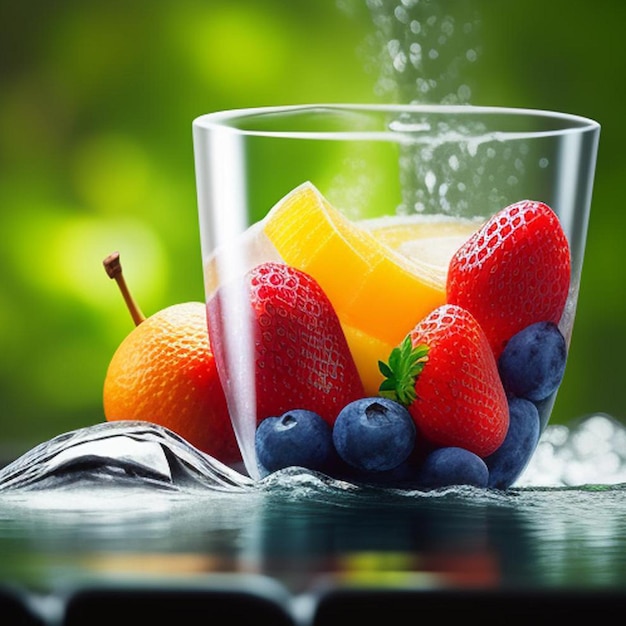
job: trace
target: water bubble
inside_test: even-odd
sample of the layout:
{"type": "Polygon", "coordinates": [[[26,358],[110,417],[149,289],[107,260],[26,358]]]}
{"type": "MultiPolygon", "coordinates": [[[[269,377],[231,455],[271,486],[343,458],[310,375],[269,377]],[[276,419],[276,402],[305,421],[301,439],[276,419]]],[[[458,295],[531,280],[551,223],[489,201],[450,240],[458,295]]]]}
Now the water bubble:
{"type": "Polygon", "coordinates": [[[418,34],[421,32],[422,28],[421,23],[417,20],[412,20],[409,27],[411,32],[414,34],[418,34]]]}
{"type": "Polygon", "coordinates": [[[432,194],[437,181],[435,173],[431,170],[429,170],[426,174],[424,180],[424,181],[429,192],[430,193],[432,194]]]}
{"type": "Polygon", "coordinates": [[[387,44],[387,48],[389,55],[393,58],[400,50],[400,42],[396,39],[391,39],[387,44]]]}
{"type": "Polygon", "coordinates": [[[453,36],[454,30],[454,22],[453,17],[447,16],[442,23],[441,28],[442,32],[443,32],[449,37],[453,36]]]}
{"type": "Polygon", "coordinates": [[[422,59],[422,51],[421,47],[419,43],[412,43],[410,47],[410,59],[413,66],[417,68],[421,65],[422,59]]]}
{"type": "Polygon", "coordinates": [[[436,82],[432,81],[426,80],[420,77],[416,82],[419,93],[423,95],[429,93],[431,86],[436,86],[436,82]]]}
{"type": "Polygon", "coordinates": [[[469,86],[464,84],[459,87],[457,91],[457,94],[460,102],[469,102],[471,98],[471,90],[469,86]]]}
{"type": "Polygon", "coordinates": [[[399,53],[393,57],[393,66],[397,71],[402,72],[405,70],[407,61],[406,57],[403,53],[399,53]]]}
{"type": "Polygon", "coordinates": [[[394,15],[396,19],[403,23],[408,23],[409,19],[408,14],[405,8],[401,6],[397,6],[394,11],[394,15]]]}

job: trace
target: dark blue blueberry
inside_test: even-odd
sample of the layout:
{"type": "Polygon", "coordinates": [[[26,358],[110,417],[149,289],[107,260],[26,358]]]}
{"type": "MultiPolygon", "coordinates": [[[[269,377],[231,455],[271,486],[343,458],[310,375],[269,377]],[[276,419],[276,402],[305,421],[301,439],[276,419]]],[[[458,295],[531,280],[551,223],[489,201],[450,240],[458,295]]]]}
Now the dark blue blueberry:
{"type": "Polygon", "coordinates": [[[483,459],[467,449],[452,446],[435,449],[426,456],[423,462],[418,475],[418,482],[421,487],[436,488],[457,485],[468,485],[483,488],[488,486],[489,472],[483,459]]]}
{"type": "Polygon", "coordinates": [[[512,485],[526,467],[536,448],[540,437],[540,420],[538,410],[532,402],[522,398],[510,398],[509,403],[509,426],[507,434],[503,443],[497,450],[485,459],[489,472],[489,487],[505,489],[512,485]]]}
{"type": "Polygon", "coordinates": [[[498,367],[503,385],[508,394],[528,399],[536,402],[546,399],[559,387],[564,374],[566,362],[566,342],[558,328],[553,322],[537,322],[521,330],[509,340],[498,361],[498,367]]]}
{"type": "Polygon", "coordinates": [[[319,471],[327,470],[336,456],[332,441],[332,428],[316,412],[300,409],[285,412],[281,417],[269,417],[261,421],[257,428],[255,438],[255,449],[260,470],[264,475],[286,467],[297,466],[319,471]]]}
{"type": "Polygon", "coordinates": [[[385,471],[395,468],[408,458],[415,444],[416,430],[412,417],[406,408],[399,403],[383,397],[371,397],[356,400],[345,406],[338,415],[333,428],[333,442],[340,457],[351,466],[368,471],[385,471]]]}

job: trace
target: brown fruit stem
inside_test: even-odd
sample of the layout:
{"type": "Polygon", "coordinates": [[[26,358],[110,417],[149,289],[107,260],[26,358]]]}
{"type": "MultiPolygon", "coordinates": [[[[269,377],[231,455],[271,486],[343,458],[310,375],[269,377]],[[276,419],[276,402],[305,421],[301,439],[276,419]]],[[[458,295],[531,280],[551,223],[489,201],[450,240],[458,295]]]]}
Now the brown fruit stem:
{"type": "Polygon", "coordinates": [[[118,251],[112,253],[103,260],[104,267],[109,277],[115,280],[123,296],[129,311],[136,326],[146,319],[146,318],[132,296],[128,288],[124,277],[118,251]]]}

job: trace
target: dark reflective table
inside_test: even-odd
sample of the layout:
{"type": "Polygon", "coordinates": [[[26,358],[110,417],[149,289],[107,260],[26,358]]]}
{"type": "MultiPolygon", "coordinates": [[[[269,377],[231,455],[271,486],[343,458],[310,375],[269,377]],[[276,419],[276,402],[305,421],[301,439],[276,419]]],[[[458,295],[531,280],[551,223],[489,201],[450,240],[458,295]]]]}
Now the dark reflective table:
{"type": "Polygon", "coordinates": [[[292,468],[256,483],[194,450],[170,433],[142,424],[92,427],[51,440],[0,471],[0,612],[2,624],[132,624],[175,619],[177,623],[333,625],[356,619],[414,620],[444,616],[475,617],[489,624],[546,623],[571,617],[611,615],[626,605],[626,488],[623,483],[568,486],[520,486],[505,492],[458,487],[427,492],[390,490],[350,484],[292,468]]]}

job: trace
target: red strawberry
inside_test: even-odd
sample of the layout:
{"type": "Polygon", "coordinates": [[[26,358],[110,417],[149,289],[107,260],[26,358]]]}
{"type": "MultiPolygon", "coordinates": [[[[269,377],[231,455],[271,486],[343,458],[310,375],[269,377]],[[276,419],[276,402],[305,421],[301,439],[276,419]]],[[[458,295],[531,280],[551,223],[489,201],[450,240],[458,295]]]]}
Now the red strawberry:
{"type": "Polygon", "coordinates": [[[336,312],[320,286],[310,275],[283,263],[267,262],[255,267],[246,274],[244,280],[220,287],[207,306],[210,337],[220,373],[226,376],[227,395],[246,394],[250,403],[256,395],[257,423],[268,416],[278,416],[294,408],[307,409],[319,414],[332,426],[342,406],[364,395],[364,390],[336,312]],[[237,378],[251,364],[255,383],[248,389],[237,388],[237,378]],[[229,344],[227,328],[236,328],[233,342],[229,344]],[[249,356],[245,355],[246,335],[251,339],[249,356]],[[230,346],[243,354],[229,355],[230,346]],[[234,362],[239,371],[233,372],[228,366],[234,362]],[[223,324],[228,317],[229,327],[223,324]]]}
{"type": "Polygon", "coordinates": [[[450,262],[447,283],[447,301],[469,310],[481,325],[497,358],[509,339],[516,333],[532,323],[543,321],[560,322],[569,291],[571,266],[569,245],[558,218],[549,206],[540,202],[525,200],[506,207],[496,214],[457,251],[450,262]]]}
{"type": "Polygon", "coordinates": [[[453,305],[441,305],[417,324],[400,346],[392,351],[388,364],[380,363],[381,371],[386,378],[380,386],[381,393],[407,406],[419,431],[434,445],[462,447],[484,457],[492,453],[502,444],[508,429],[509,417],[507,399],[498,372],[495,358],[484,333],[475,318],[463,308],[453,305]]]}

